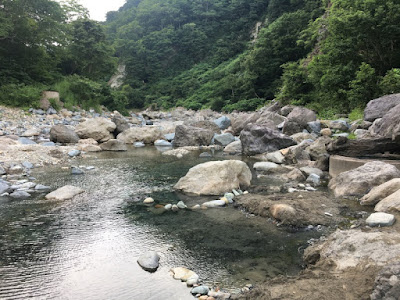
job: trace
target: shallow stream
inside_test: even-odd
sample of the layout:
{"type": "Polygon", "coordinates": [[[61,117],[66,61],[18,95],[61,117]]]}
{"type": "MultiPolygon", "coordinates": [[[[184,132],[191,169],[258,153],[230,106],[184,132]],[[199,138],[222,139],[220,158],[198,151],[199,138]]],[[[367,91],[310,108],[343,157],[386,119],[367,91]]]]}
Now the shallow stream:
{"type": "MultiPolygon", "coordinates": [[[[253,216],[232,207],[194,211],[165,212],[142,204],[144,198],[151,195],[158,204],[175,203],[182,199],[189,207],[207,201],[211,198],[188,197],[174,193],[171,188],[192,166],[205,161],[196,154],[180,160],[163,156],[155,147],[145,147],[122,153],[97,153],[84,160],[77,160],[76,165],[95,166],[94,170],[86,171],[84,175],[71,175],[69,169],[63,169],[59,166],[38,169],[32,174],[38,182],[56,188],[69,184],[82,187],[87,192],[68,201],[44,201],[44,194],[27,200],[0,199],[0,299],[20,299],[24,298],[51,299],[193,299],[188,288],[182,283],[173,279],[168,271],[173,267],[184,266],[198,273],[202,282],[234,293],[248,283],[256,284],[279,274],[295,275],[302,268],[301,254],[309,239],[318,237],[321,233],[317,231],[291,231],[278,227],[269,220],[253,216]],[[161,256],[159,269],[154,273],[149,273],[141,269],[136,262],[138,257],[148,250],[157,250],[161,256]]],[[[215,153],[214,159],[227,159],[215,153]]]]}

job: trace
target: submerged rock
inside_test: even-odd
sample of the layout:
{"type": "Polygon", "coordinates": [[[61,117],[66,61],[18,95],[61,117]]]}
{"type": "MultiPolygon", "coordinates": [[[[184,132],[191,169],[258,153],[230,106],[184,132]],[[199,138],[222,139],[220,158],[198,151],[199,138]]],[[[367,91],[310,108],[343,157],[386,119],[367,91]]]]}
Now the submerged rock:
{"type": "Polygon", "coordinates": [[[186,268],[182,267],[175,267],[177,268],[173,268],[170,270],[173,274],[173,278],[187,283],[188,286],[192,286],[198,282],[199,278],[199,276],[194,272],[186,268]]]}
{"type": "Polygon", "coordinates": [[[226,191],[250,185],[250,183],[252,176],[251,172],[246,163],[238,160],[228,160],[224,161],[212,161],[200,164],[191,168],[185,176],[180,179],[173,189],[179,190],[185,193],[200,195],[217,195],[224,194],[226,191]]]}
{"type": "Polygon", "coordinates": [[[105,151],[127,151],[127,149],[126,144],[119,140],[115,139],[111,139],[106,142],[101,144],[100,143],[100,148],[105,151]]]}
{"type": "Polygon", "coordinates": [[[140,256],[137,261],[140,266],[145,270],[151,272],[155,272],[157,269],[159,265],[160,256],[154,251],[150,251],[140,256]]]}

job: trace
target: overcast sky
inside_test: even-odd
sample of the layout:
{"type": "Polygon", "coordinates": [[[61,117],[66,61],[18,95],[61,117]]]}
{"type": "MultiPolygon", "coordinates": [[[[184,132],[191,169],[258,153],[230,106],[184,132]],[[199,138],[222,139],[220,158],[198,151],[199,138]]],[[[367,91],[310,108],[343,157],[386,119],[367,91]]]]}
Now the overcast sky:
{"type": "Polygon", "coordinates": [[[127,0],[78,0],[78,2],[89,10],[90,14],[90,18],[99,21],[105,21],[107,12],[110,11],[118,10],[126,1],[127,0]]]}

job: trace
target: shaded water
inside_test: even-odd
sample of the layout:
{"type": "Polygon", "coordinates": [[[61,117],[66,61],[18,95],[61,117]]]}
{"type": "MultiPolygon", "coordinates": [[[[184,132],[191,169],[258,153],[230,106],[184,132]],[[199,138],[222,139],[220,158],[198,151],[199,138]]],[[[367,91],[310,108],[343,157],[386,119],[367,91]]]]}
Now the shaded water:
{"type": "Polygon", "coordinates": [[[309,238],[317,236],[316,232],[290,232],[278,228],[267,220],[251,216],[231,207],[196,211],[165,212],[142,205],[141,201],[147,196],[152,196],[159,204],[174,203],[182,199],[189,206],[209,200],[205,198],[191,198],[171,192],[171,187],[192,166],[205,161],[196,155],[188,159],[178,160],[162,156],[155,148],[141,148],[122,153],[101,153],[85,160],[78,160],[76,164],[93,165],[96,169],[79,176],[70,176],[70,171],[55,167],[37,170],[34,175],[39,183],[50,185],[53,189],[68,184],[84,187],[86,193],[64,202],[44,200],[44,195],[28,200],[0,199],[0,299],[19,299],[23,298],[48,299],[193,299],[185,285],[172,279],[168,272],[171,267],[184,266],[195,271],[205,283],[232,291],[236,291],[247,283],[256,283],[279,274],[296,274],[301,268],[301,250],[309,238]],[[136,262],[138,256],[148,250],[157,250],[161,255],[160,267],[154,274],[143,271],[136,262]]]}

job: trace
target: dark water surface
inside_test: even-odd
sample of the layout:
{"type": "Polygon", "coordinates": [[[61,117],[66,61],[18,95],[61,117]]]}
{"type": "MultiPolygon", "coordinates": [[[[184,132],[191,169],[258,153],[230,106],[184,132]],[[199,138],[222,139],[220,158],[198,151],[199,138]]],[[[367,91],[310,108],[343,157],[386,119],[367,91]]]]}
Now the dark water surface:
{"type": "Polygon", "coordinates": [[[185,266],[199,274],[203,282],[211,286],[218,286],[229,291],[236,291],[248,283],[256,283],[279,274],[296,274],[301,268],[301,251],[307,240],[320,234],[316,232],[291,232],[278,228],[268,220],[251,216],[232,207],[194,211],[165,212],[140,204],[146,196],[152,196],[159,204],[176,203],[181,199],[190,207],[211,199],[198,197],[192,198],[170,192],[172,185],[194,165],[206,161],[198,158],[198,152],[189,158],[179,160],[162,156],[155,148],[146,147],[122,153],[98,153],[88,159],[75,161],[77,165],[96,166],[96,170],[86,171],[84,175],[70,175],[70,171],[57,166],[36,170],[34,174],[38,183],[49,185],[54,189],[69,184],[82,187],[87,192],[67,201],[49,201],[44,199],[44,194],[33,199],[21,200],[0,199],[0,299],[173,299],[193,299],[185,285],[173,279],[168,273],[171,267],[185,266]],[[137,258],[148,249],[158,251],[161,256],[160,266],[156,273],[145,272],[137,264],[137,258]]]}

